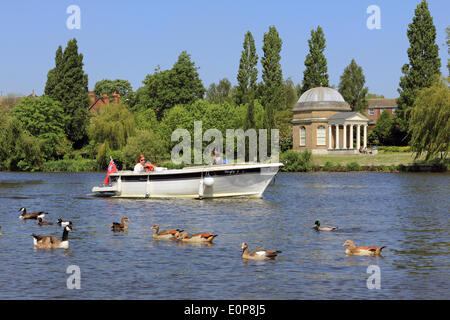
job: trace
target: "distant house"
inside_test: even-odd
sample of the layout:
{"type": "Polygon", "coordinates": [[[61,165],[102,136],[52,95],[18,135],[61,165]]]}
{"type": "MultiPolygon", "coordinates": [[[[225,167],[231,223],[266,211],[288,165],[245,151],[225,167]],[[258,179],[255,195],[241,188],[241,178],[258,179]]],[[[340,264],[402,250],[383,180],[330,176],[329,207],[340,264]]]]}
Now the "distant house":
{"type": "MultiPolygon", "coordinates": [[[[102,107],[101,106],[110,104],[110,97],[105,93],[101,96],[97,98],[96,98],[95,94],[92,90],[89,94],[90,100],[90,104],[89,111],[98,110],[102,107]]],[[[119,103],[120,101],[120,94],[114,92],[112,99],[113,99],[113,103],[119,103]]]]}
{"type": "Polygon", "coordinates": [[[388,112],[391,117],[396,113],[397,107],[396,98],[374,98],[372,99],[367,99],[368,103],[368,108],[366,112],[366,116],[370,119],[369,124],[369,128],[374,126],[384,110],[388,112]]]}
{"type": "Polygon", "coordinates": [[[27,96],[27,97],[38,98],[38,97],[35,93],[33,89],[32,93],[27,96]]]}

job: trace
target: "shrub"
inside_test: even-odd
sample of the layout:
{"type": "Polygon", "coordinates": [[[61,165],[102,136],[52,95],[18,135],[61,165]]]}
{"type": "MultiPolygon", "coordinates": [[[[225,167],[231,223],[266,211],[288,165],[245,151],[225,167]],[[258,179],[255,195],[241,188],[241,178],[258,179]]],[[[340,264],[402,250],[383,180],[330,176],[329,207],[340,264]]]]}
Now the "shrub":
{"type": "Polygon", "coordinates": [[[335,163],[328,161],[327,161],[324,166],[323,169],[325,171],[332,171],[333,169],[336,165],[335,163]]]}
{"type": "Polygon", "coordinates": [[[293,150],[289,150],[280,154],[280,161],[285,164],[281,171],[288,172],[301,172],[312,171],[314,167],[311,160],[312,155],[311,151],[307,150],[302,152],[298,152],[293,150]]]}
{"type": "Polygon", "coordinates": [[[410,146],[381,146],[377,148],[381,151],[388,152],[411,152],[411,150],[410,146]]]}
{"type": "Polygon", "coordinates": [[[350,162],[352,163],[348,163],[347,166],[346,166],[349,171],[360,171],[362,170],[362,166],[360,165],[356,162],[350,162]]]}

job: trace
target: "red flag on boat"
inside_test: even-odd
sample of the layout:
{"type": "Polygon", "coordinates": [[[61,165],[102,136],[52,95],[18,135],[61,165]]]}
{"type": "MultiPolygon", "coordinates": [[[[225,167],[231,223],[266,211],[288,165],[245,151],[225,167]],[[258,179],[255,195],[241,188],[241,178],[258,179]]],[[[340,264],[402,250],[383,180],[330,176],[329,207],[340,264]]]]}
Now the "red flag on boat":
{"type": "Polygon", "coordinates": [[[109,184],[109,177],[110,173],[117,172],[117,169],[115,164],[112,158],[112,156],[110,162],[108,166],[107,175],[104,181],[104,184],[109,184]]]}

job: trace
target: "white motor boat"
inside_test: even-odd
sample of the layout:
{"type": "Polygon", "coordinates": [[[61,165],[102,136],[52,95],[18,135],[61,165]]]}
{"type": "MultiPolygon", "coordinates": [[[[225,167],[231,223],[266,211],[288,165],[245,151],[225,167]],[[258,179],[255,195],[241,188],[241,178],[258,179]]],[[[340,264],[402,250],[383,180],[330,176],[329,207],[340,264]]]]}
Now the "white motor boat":
{"type": "Polygon", "coordinates": [[[270,163],[266,164],[256,163],[245,163],[243,164],[222,164],[218,165],[186,167],[182,169],[169,169],[158,167],[147,173],[135,173],[131,171],[120,171],[109,174],[111,184],[93,187],[92,191],[97,195],[104,196],[131,198],[207,198],[244,196],[260,198],[268,185],[283,165],[282,163],[270,163]]]}

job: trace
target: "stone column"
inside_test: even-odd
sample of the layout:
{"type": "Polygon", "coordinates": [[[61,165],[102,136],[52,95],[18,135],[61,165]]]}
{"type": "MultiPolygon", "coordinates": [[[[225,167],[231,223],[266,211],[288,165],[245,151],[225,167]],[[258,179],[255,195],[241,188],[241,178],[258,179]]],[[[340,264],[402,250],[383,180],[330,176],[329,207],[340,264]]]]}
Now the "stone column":
{"type": "Polygon", "coordinates": [[[339,124],[336,124],[336,142],[335,149],[339,149],[339,124]]]}
{"type": "Polygon", "coordinates": [[[328,135],[329,139],[329,149],[332,149],[332,125],[330,124],[328,125],[329,131],[328,135]]]}
{"type": "Polygon", "coordinates": [[[349,145],[349,149],[353,149],[353,124],[351,124],[350,127],[350,134],[349,145]]]}
{"type": "Polygon", "coordinates": [[[358,124],[357,127],[357,134],[356,132],[357,136],[356,138],[357,142],[356,140],[357,147],[356,145],[358,152],[360,148],[360,124],[358,124]]]}
{"type": "Polygon", "coordinates": [[[367,125],[364,125],[364,148],[367,148],[367,125]]]}
{"type": "Polygon", "coordinates": [[[343,126],[343,149],[347,149],[347,141],[346,143],[347,137],[347,127],[345,123],[343,126]]]}

